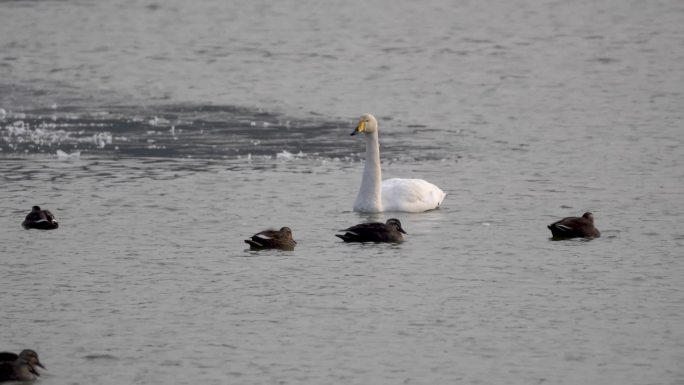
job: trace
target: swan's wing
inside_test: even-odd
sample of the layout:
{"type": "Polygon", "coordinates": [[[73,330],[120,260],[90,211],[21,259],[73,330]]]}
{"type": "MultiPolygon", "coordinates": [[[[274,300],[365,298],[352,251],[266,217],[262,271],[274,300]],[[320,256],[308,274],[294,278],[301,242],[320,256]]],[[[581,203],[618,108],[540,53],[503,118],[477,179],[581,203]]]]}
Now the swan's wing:
{"type": "Polygon", "coordinates": [[[446,195],[440,188],[422,179],[407,179],[393,178],[382,181],[382,203],[385,211],[420,212],[435,209],[440,206],[446,195]]]}

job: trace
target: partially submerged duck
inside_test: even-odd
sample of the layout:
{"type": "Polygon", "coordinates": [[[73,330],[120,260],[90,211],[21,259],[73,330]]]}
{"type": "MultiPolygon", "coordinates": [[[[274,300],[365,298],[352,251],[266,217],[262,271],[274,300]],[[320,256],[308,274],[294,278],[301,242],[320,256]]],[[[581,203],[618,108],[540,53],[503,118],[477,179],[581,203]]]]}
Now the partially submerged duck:
{"type": "Polygon", "coordinates": [[[35,367],[37,366],[46,369],[40,361],[36,352],[30,349],[26,349],[17,354],[9,352],[0,352],[0,381],[26,381],[35,380],[40,375],[35,367]]]}
{"type": "Polygon", "coordinates": [[[377,242],[398,243],[403,242],[404,239],[402,234],[407,234],[403,229],[399,220],[395,218],[391,218],[386,221],[386,223],[375,222],[359,224],[348,228],[344,230],[345,234],[334,234],[346,242],[377,242]]]}
{"type": "Polygon", "coordinates": [[[594,220],[592,212],[585,212],[582,217],[567,217],[562,219],[547,226],[552,233],[554,238],[563,239],[579,237],[592,238],[600,237],[600,232],[594,225],[594,220]]]}
{"type": "Polygon", "coordinates": [[[250,249],[255,250],[269,249],[294,250],[294,248],[297,243],[293,238],[291,229],[288,227],[283,227],[279,230],[265,230],[253,235],[250,239],[246,239],[245,242],[250,245],[250,249]]]}
{"type": "Polygon", "coordinates": [[[26,217],[22,224],[25,229],[37,229],[46,230],[57,229],[59,225],[54,215],[48,210],[43,210],[38,206],[33,206],[31,211],[26,217]]]}

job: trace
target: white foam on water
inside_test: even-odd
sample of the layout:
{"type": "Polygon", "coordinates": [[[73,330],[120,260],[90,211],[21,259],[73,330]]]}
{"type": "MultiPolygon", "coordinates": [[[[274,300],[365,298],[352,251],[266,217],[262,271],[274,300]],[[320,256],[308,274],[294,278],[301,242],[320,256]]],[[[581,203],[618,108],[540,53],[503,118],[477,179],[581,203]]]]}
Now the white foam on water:
{"type": "Polygon", "coordinates": [[[98,148],[103,149],[107,145],[111,145],[112,143],[112,137],[111,133],[107,132],[102,132],[93,135],[92,140],[98,148]]]}
{"type": "Polygon", "coordinates": [[[149,125],[153,126],[166,125],[170,124],[170,121],[168,119],[162,118],[155,116],[155,117],[149,120],[148,123],[149,125]]]}
{"type": "Polygon", "coordinates": [[[276,159],[281,160],[288,160],[301,159],[306,157],[306,153],[305,155],[301,150],[299,153],[295,154],[289,152],[285,150],[284,149],[281,153],[277,153],[276,155],[276,159]]]}
{"type": "MultiPolygon", "coordinates": [[[[86,124],[80,123],[75,124],[71,123],[41,122],[37,124],[32,124],[22,119],[9,122],[5,125],[0,125],[0,141],[5,142],[9,148],[18,149],[23,146],[34,144],[43,147],[74,145],[92,143],[98,148],[102,149],[113,143],[113,138],[110,132],[104,131],[92,134],[87,134],[83,131],[76,131],[72,129],[75,127],[102,127],[107,126],[103,123],[90,123],[86,124]],[[66,127],[71,128],[71,130],[65,130],[66,127]]],[[[49,153],[54,150],[48,150],[49,153]]]]}
{"type": "Polygon", "coordinates": [[[67,153],[67,152],[61,150],[57,150],[56,153],[58,161],[59,160],[79,160],[80,158],[80,151],[76,151],[71,153],[67,153]]]}

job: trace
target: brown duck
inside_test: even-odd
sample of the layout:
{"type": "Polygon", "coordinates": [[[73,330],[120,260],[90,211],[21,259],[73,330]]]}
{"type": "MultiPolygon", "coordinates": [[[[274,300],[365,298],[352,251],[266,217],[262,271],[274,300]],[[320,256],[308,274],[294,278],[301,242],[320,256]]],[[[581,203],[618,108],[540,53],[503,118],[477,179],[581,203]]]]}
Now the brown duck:
{"type": "Polygon", "coordinates": [[[283,227],[279,230],[265,230],[255,234],[250,239],[246,239],[245,242],[250,245],[250,249],[255,250],[269,249],[294,250],[294,248],[297,243],[293,238],[291,229],[288,227],[283,227]]]}

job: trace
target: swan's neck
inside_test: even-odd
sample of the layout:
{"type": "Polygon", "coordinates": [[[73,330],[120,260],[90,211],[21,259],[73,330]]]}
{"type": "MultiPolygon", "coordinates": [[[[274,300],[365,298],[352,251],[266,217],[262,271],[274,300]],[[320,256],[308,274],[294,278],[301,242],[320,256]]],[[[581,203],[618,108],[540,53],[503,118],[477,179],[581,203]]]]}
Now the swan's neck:
{"type": "Polygon", "coordinates": [[[366,135],[366,151],[364,171],[360,189],[354,207],[354,211],[367,212],[382,212],[381,187],[381,170],[379,150],[378,134],[377,131],[366,135]]]}

